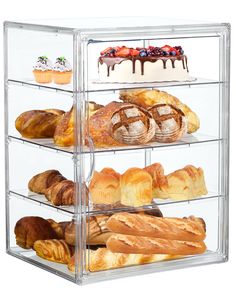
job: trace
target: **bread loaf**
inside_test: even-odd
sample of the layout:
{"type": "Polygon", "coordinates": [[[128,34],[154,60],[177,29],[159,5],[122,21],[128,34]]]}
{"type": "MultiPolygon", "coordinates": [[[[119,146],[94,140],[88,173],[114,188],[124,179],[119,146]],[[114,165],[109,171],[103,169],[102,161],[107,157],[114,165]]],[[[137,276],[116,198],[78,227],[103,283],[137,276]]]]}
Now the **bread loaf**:
{"type": "Polygon", "coordinates": [[[137,254],[159,254],[182,255],[190,255],[201,254],[206,251],[206,247],[203,241],[197,242],[188,241],[170,240],[158,238],[145,237],[141,236],[124,235],[118,234],[114,234],[106,241],[107,248],[112,252],[118,253],[137,254]]]}
{"type": "Polygon", "coordinates": [[[106,225],[111,232],[129,235],[142,236],[149,237],[166,239],[171,240],[190,241],[197,242],[204,240],[206,236],[205,231],[205,224],[202,218],[196,218],[192,216],[188,218],[179,218],[157,217],[145,214],[131,214],[126,212],[113,214],[108,220],[106,225]]]}

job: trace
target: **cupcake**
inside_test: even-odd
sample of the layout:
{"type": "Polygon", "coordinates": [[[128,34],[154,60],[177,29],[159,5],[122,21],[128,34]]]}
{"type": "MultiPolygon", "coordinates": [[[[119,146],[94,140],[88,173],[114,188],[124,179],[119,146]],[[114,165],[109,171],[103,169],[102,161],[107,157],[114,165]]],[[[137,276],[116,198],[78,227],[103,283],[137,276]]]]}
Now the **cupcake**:
{"type": "Polygon", "coordinates": [[[72,72],[72,68],[70,64],[66,58],[64,57],[60,57],[56,59],[53,70],[53,75],[54,83],[59,84],[68,84],[71,82],[72,72]]]}
{"type": "Polygon", "coordinates": [[[34,68],[33,72],[35,79],[36,82],[41,83],[51,83],[52,81],[53,68],[52,63],[47,57],[48,56],[39,56],[36,65],[32,68],[34,68]]]}

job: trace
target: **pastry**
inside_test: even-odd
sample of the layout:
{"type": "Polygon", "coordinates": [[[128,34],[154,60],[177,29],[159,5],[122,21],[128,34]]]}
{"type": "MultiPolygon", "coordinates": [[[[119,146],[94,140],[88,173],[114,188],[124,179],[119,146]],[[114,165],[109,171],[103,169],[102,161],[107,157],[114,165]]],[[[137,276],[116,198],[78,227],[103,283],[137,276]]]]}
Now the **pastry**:
{"type": "Polygon", "coordinates": [[[109,47],[102,51],[98,60],[99,73],[99,77],[102,82],[116,82],[120,83],[141,82],[152,82],[175,81],[189,81],[193,80],[189,75],[187,61],[187,56],[185,55],[181,46],[172,47],[168,45],[161,47],[148,46],[147,48],[141,48],[139,47],[135,49],[124,46],[109,47]]]}
{"type": "Polygon", "coordinates": [[[149,205],[152,203],[152,178],[149,173],[142,169],[138,168],[130,168],[122,175],[121,176],[121,204],[128,206],[136,207],[140,206],[149,205]]]}
{"type": "Polygon", "coordinates": [[[167,184],[167,180],[164,174],[164,170],[162,165],[159,163],[154,163],[142,169],[144,170],[150,174],[152,178],[152,190],[153,198],[156,198],[159,190],[162,186],[166,186],[167,184]]]}
{"type": "MultiPolygon", "coordinates": [[[[106,241],[110,237],[111,233],[108,229],[106,225],[107,220],[111,216],[107,215],[99,215],[95,216],[92,216],[86,220],[86,230],[87,234],[86,237],[87,241],[86,241],[88,245],[105,245],[106,241]]],[[[65,241],[70,245],[74,246],[76,243],[76,225],[73,221],[65,227],[65,241]]]]}
{"type": "Polygon", "coordinates": [[[47,189],[54,184],[66,179],[65,177],[61,175],[61,173],[57,170],[47,170],[32,177],[28,184],[28,187],[30,191],[40,194],[44,194],[47,189]]]}
{"type": "Polygon", "coordinates": [[[34,68],[33,72],[34,76],[36,82],[41,83],[50,83],[52,82],[53,66],[51,61],[49,60],[47,56],[39,56],[35,66],[32,68],[34,68]]]}
{"type": "MultiPolygon", "coordinates": [[[[62,180],[61,182],[55,183],[51,186],[45,191],[45,196],[52,204],[56,206],[69,205],[75,205],[76,203],[75,184],[73,181],[67,180],[62,180]]],[[[88,199],[88,191],[86,186],[84,184],[84,189],[83,193],[85,193],[85,199],[87,205],[88,199]]]]}
{"type": "Polygon", "coordinates": [[[75,251],[74,252],[74,247],[67,245],[67,244],[64,240],[50,239],[48,240],[37,240],[34,244],[33,248],[36,252],[37,255],[42,258],[50,261],[64,264],[68,264],[75,251]]]}
{"type": "Polygon", "coordinates": [[[56,222],[52,219],[47,219],[47,220],[50,224],[54,231],[56,232],[58,240],[59,239],[65,239],[65,231],[66,227],[71,223],[69,221],[61,222],[56,222]]]}
{"type": "MultiPolygon", "coordinates": [[[[86,269],[92,272],[118,268],[135,265],[139,265],[169,260],[180,258],[180,256],[159,254],[161,255],[155,254],[156,255],[151,254],[147,255],[143,254],[134,254],[114,253],[110,251],[106,248],[100,248],[96,250],[86,250],[86,269]]],[[[68,264],[68,268],[71,272],[75,272],[75,266],[76,258],[75,254],[70,260],[68,264]]]]}
{"type": "Polygon", "coordinates": [[[52,227],[49,221],[46,220],[40,217],[34,216],[30,216],[28,217],[24,217],[22,218],[16,223],[14,231],[16,236],[16,244],[22,248],[27,249],[29,249],[33,247],[35,241],[40,240],[52,239],[56,239],[58,238],[57,234],[52,227]]]}
{"type": "Polygon", "coordinates": [[[187,122],[187,132],[192,133],[198,130],[200,126],[200,122],[198,116],[186,105],[182,103],[179,99],[168,93],[163,91],[157,90],[137,89],[135,90],[124,90],[120,92],[120,99],[125,102],[132,103],[147,109],[157,104],[170,104],[179,109],[183,112],[186,118],[187,122]]]}
{"type": "Polygon", "coordinates": [[[62,118],[59,124],[56,126],[54,134],[54,142],[57,146],[61,146],[65,147],[74,145],[74,111],[73,106],[70,111],[65,113],[62,118]]]}
{"type": "Polygon", "coordinates": [[[95,171],[93,175],[93,177],[89,185],[89,190],[92,204],[114,204],[118,202],[120,202],[121,195],[120,188],[120,174],[115,171],[111,168],[105,168],[99,172],[95,171]]]}
{"type": "Polygon", "coordinates": [[[137,106],[129,104],[131,105],[124,106],[120,108],[112,114],[110,122],[111,122],[110,131],[111,136],[118,142],[122,144],[133,145],[143,144],[148,142],[154,137],[155,131],[155,122],[150,113],[143,109],[137,106]]]}
{"type": "Polygon", "coordinates": [[[201,254],[206,251],[206,244],[202,241],[198,242],[186,241],[172,240],[157,238],[146,237],[140,236],[126,235],[118,234],[114,234],[106,241],[107,248],[112,252],[118,253],[137,254],[159,254],[182,255],[190,255],[201,254]]]}
{"type": "Polygon", "coordinates": [[[155,141],[163,143],[169,143],[174,142],[178,140],[186,133],[187,129],[186,119],[184,113],[179,109],[169,104],[158,104],[149,108],[148,110],[152,115],[156,123],[154,141],[155,141]]]}
{"type": "Polygon", "coordinates": [[[62,56],[57,58],[53,68],[53,77],[54,83],[59,84],[68,84],[71,82],[72,72],[72,68],[70,64],[66,58],[62,56]]]}
{"type": "Polygon", "coordinates": [[[180,218],[158,217],[152,216],[145,214],[142,215],[138,214],[131,214],[126,212],[113,214],[108,220],[106,225],[111,232],[129,235],[140,236],[173,240],[186,241],[199,242],[204,240],[206,236],[205,231],[205,225],[204,220],[200,218],[196,218],[192,216],[188,218],[180,218]]]}
{"type": "Polygon", "coordinates": [[[175,171],[171,173],[166,176],[166,183],[155,189],[156,197],[163,199],[169,198],[175,200],[184,200],[191,199],[208,194],[207,189],[205,184],[204,173],[202,168],[197,168],[192,165],[188,165],[183,168],[175,171]]]}
{"type": "Polygon", "coordinates": [[[47,110],[33,110],[25,112],[18,116],[15,122],[15,126],[16,128],[23,137],[30,138],[53,138],[56,127],[60,121],[64,112],[65,111],[49,109],[47,110]]]}

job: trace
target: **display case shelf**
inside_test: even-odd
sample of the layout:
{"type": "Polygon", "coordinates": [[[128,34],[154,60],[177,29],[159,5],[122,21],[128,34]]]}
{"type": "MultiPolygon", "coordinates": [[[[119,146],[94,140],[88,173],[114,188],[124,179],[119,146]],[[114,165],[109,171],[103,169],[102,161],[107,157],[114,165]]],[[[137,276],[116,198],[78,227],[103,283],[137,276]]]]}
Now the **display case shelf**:
{"type": "MultiPolygon", "coordinates": [[[[62,213],[66,215],[71,216],[75,214],[75,206],[56,206],[51,203],[46,199],[44,195],[37,194],[32,192],[30,192],[26,189],[21,190],[15,190],[9,192],[9,197],[15,197],[25,201],[32,202],[37,205],[41,206],[45,206],[49,209],[62,213]]],[[[208,194],[203,196],[198,197],[193,199],[183,200],[159,199],[154,199],[152,205],[142,206],[138,207],[138,209],[145,210],[154,209],[158,206],[173,204],[194,202],[206,200],[217,198],[221,198],[224,196],[219,195],[215,192],[208,192],[208,194]]],[[[135,210],[131,207],[115,207],[117,208],[99,210],[92,207],[86,207],[86,213],[89,213],[90,215],[109,214],[117,212],[125,212],[135,210]]]]}
{"type": "MultiPolygon", "coordinates": [[[[107,92],[116,93],[120,91],[120,90],[145,88],[150,89],[157,89],[171,87],[188,87],[204,85],[216,85],[224,82],[215,80],[203,78],[197,78],[193,81],[179,82],[169,82],[137,83],[101,83],[97,80],[92,83],[90,83],[86,92],[107,92]]],[[[73,91],[72,84],[66,85],[60,85],[52,83],[48,84],[40,84],[32,80],[22,80],[8,79],[8,85],[13,85],[33,88],[35,89],[47,91],[52,91],[66,95],[73,96],[73,91]]]]}
{"type": "MultiPolygon", "coordinates": [[[[166,148],[186,146],[190,146],[194,144],[201,144],[220,141],[223,139],[212,136],[201,134],[197,134],[193,135],[188,134],[183,137],[179,141],[171,143],[161,143],[153,142],[142,145],[132,146],[113,147],[101,148],[95,148],[94,151],[89,150],[88,147],[85,147],[83,153],[88,154],[92,152],[100,154],[101,153],[115,153],[127,151],[131,152],[137,150],[155,150],[159,148],[166,148]]],[[[19,137],[13,136],[9,136],[9,142],[13,141],[17,143],[30,145],[36,148],[41,148],[46,150],[71,156],[74,152],[74,148],[72,147],[65,148],[61,147],[55,145],[52,139],[27,139],[19,137]]]]}

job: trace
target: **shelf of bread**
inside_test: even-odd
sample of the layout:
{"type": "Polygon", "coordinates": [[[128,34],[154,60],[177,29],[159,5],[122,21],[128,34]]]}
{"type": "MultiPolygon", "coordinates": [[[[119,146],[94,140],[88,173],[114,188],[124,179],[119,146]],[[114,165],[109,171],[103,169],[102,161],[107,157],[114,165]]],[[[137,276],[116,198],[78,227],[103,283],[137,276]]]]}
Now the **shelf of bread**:
{"type": "MultiPolygon", "coordinates": [[[[140,206],[136,208],[124,206],[120,207],[113,207],[107,206],[99,207],[91,205],[86,207],[86,212],[90,215],[94,215],[109,214],[117,212],[127,212],[141,210],[150,210],[155,209],[159,206],[171,204],[188,203],[206,200],[213,199],[221,198],[224,196],[219,195],[215,192],[208,192],[207,195],[202,196],[192,199],[181,200],[163,199],[153,199],[153,203],[149,205],[140,206]]],[[[33,193],[26,189],[12,191],[9,192],[9,198],[14,197],[25,201],[30,202],[36,205],[42,206],[62,214],[69,216],[76,214],[74,205],[63,205],[59,206],[53,205],[50,201],[46,199],[44,195],[40,194],[33,193]]]]}
{"type": "MultiPolygon", "coordinates": [[[[162,143],[152,142],[142,145],[123,146],[102,148],[96,148],[92,151],[86,146],[83,149],[82,153],[87,154],[91,153],[91,152],[100,154],[101,153],[113,153],[115,154],[121,152],[126,152],[124,151],[131,152],[137,150],[155,150],[161,148],[169,148],[173,147],[189,146],[197,144],[206,144],[212,142],[217,142],[223,140],[213,136],[195,133],[194,135],[186,135],[180,140],[173,143],[162,143]]],[[[9,135],[8,138],[9,142],[13,141],[14,142],[31,146],[36,148],[45,149],[45,150],[63,154],[63,155],[70,156],[74,153],[74,147],[60,147],[54,144],[54,141],[51,139],[30,139],[19,137],[9,135]]]]}
{"type": "MultiPolygon", "coordinates": [[[[155,89],[171,87],[188,87],[206,85],[216,85],[224,82],[220,81],[204,78],[197,78],[191,81],[185,81],[179,82],[175,81],[169,82],[154,82],[150,83],[146,82],[138,83],[107,83],[94,80],[93,83],[89,83],[88,89],[85,89],[85,92],[104,92],[119,93],[120,90],[131,89],[139,89],[144,88],[151,89],[155,89]]],[[[37,83],[36,81],[28,79],[23,80],[8,79],[8,85],[11,86],[11,85],[27,87],[45,91],[60,93],[69,96],[73,96],[73,84],[64,85],[60,85],[52,83],[46,84],[37,83]]]]}

